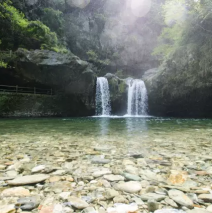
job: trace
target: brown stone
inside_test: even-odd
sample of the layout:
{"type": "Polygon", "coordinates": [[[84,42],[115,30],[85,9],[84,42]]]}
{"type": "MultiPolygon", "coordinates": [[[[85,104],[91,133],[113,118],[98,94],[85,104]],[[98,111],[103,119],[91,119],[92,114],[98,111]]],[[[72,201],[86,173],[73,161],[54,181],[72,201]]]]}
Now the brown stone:
{"type": "Polygon", "coordinates": [[[22,187],[15,187],[13,188],[5,189],[1,194],[2,197],[22,197],[29,196],[30,194],[29,190],[22,187]]]}
{"type": "Polygon", "coordinates": [[[50,183],[57,182],[61,180],[61,177],[59,176],[52,176],[54,177],[50,177],[49,180],[50,183]]]}
{"type": "Polygon", "coordinates": [[[54,206],[39,206],[38,210],[39,209],[40,210],[39,213],[52,213],[54,209],[54,206]]]}
{"type": "Polygon", "coordinates": [[[176,185],[180,185],[182,184],[187,180],[188,176],[187,172],[183,171],[178,171],[172,170],[170,175],[168,181],[169,182],[172,184],[176,185]]]}
{"type": "Polygon", "coordinates": [[[194,173],[200,176],[203,176],[208,175],[208,172],[204,171],[197,171],[194,173]]]}

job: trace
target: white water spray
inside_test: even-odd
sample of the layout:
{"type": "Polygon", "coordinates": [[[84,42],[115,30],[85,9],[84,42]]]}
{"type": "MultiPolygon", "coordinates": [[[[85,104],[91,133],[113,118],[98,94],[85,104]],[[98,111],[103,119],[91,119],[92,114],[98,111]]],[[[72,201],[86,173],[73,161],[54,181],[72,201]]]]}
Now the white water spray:
{"type": "Polygon", "coordinates": [[[110,98],[110,94],[108,80],[104,77],[99,77],[98,79],[97,77],[96,94],[96,115],[109,116],[111,112],[110,98]]]}
{"type": "Polygon", "coordinates": [[[128,93],[128,105],[127,114],[131,116],[132,115],[137,115],[135,116],[143,115],[147,115],[148,103],[148,99],[146,87],[143,81],[141,80],[136,79],[132,79],[127,83],[129,84],[128,93]]]}

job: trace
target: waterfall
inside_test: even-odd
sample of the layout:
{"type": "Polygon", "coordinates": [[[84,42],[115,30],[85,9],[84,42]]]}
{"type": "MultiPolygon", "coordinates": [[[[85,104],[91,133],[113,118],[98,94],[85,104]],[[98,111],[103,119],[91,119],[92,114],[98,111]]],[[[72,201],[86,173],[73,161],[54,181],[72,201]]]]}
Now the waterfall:
{"type": "Polygon", "coordinates": [[[131,79],[128,83],[129,84],[128,93],[128,105],[127,114],[130,115],[147,115],[148,101],[146,86],[142,80],[135,79],[131,79]]]}
{"type": "Polygon", "coordinates": [[[111,111],[110,100],[110,94],[108,80],[104,77],[99,77],[98,79],[97,77],[96,94],[96,115],[98,115],[109,116],[111,111]]]}

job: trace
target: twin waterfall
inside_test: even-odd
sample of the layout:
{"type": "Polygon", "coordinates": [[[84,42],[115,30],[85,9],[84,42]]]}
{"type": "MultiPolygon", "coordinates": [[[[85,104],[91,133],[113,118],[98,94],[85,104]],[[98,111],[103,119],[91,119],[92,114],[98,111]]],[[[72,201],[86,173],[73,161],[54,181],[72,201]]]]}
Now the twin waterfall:
{"type": "Polygon", "coordinates": [[[96,115],[109,116],[111,112],[110,98],[110,94],[108,81],[107,79],[103,77],[99,77],[98,79],[97,77],[96,94],[96,115]]]}
{"type": "Polygon", "coordinates": [[[147,115],[147,102],[148,100],[146,87],[143,81],[141,80],[133,79],[127,84],[129,85],[128,92],[128,102],[127,115],[137,115],[135,116],[142,115],[147,115]]]}
{"type": "MultiPolygon", "coordinates": [[[[141,80],[136,79],[132,79],[128,81],[128,97],[127,112],[127,116],[138,116],[147,115],[147,107],[148,109],[147,100],[148,102],[147,91],[144,82],[141,80]]],[[[99,116],[110,116],[111,111],[110,98],[110,94],[108,80],[104,77],[99,77],[98,79],[97,77],[96,94],[96,115],[99,116]]]]}

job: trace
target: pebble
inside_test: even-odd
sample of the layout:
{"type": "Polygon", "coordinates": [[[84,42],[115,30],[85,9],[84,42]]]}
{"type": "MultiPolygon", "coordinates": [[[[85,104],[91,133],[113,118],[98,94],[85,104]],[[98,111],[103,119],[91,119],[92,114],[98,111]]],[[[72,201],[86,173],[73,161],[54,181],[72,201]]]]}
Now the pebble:
{"type": "Polygon", "coordinates": [[[136,213],[138,209],[138,207],[136,203],[132,203],[128,205],[126,204],[114,204],[114,207],[110,207],[107,209],[107,213],[136,213]]]}
{"type": "Polygon", "coordinates": [[[200,199],[206,202],[212,203],[212,194],[200,194],[198,197],[198,199],[200,199]]]}
{"type": "Polygon", "coordinates": [[[33,173],[37,173],[42,171],[45,170],[46,166],[44,165],[40,165],[35,167],[30,171],[33,173]]]}
{"type": "Polygon", "coordinates": [[[117,181],[123,181],[124,179],[124,177],[120,175],[104,175],[104,179],[105,179],[112,182],[117,181]]]}
{"type": "Polygon", "coordinates": [[[133,181],[128,181],[130,182],[125,182],[119,183],[114,186],[115,189],[126,192],[131,193],[135,193],[139,192],[142,188],[141,189],[141,184],[139,182],[133,181]]]}
{"type": "Polygon", "coordinates": [[[90,205],[88,203],[81,199],[73,196],[72,195],[69,199],[69,201],[73,207],[77,208],[78,209],[84,209],[88,207],[90,205]]]}
{"type": "Polygon", "coordinates": [[[148,210],[151,212],[153,212],[157,210],[158,208],[159,210],[159,203],[154,200],[150,200],[152,199],[148,200],[147,206],[148,204],[148,210]]]}
{"type": "Polygon", "coordinates": [[[63,200],[64,201],[68,201],[68,199],[71,194],[71,192],[63,192],[59,194],[59,198],[63,200]]]}
{"type": "Polygon", "coordinates": [[[16,210],[15,205],[4,205],[0,206],[0,213],[16,213],[16,210]]]}
{"type": "Polygon", "coordinates": [[[141,181],[141,178],[139,176],[127,173],[123,173],[123,176],[128,180],[137,181],[141,181]]]}
{"type": "Polygon", "coordinates": [[[15,188],[10,188],[3,190],[2,194],[1,192],[1,197],[22,197],[29,196],[30,194],[29,190],[22,187],[13,187],[15,188]]]}
{"type": "Polygon", "coordinates": [[[8,181],[8,185],[17,186],[26,185],[39,183],[44,181],[50,177],[49,175],[39,174],[37,175],[32,175],[20,177],[18,177],[11,181],[8,181]]]}
{"type": "Polygon", "coordinates": [[[100,177],[104,175],[105,175],[113,173],[109,170],[99,170],[101,171],[97,171],[92,174],[92,176],[96,178],[100,177]]]}
{"type": "Polygon", "coordinates": [[[111,199],[117,196],[119,196],[119,192],[113,189],[106,189],[105,193],[104,194],[105,198],[107,199],[111,199]]]}
{"type": "Polygon", "coordinates": [[[159,202],[160,201],[165,199],[167,197],[164,195],[162,195],[154,193],[149,193],[145,194],[141,194],[140,197],[143,201],[147,201],[151,199],[152,199],[159,202]]]}
{"type": "Polygon", "coordinates": [[[93,158],[91,162],[95,164],[106,164],[110,163],[110,160],[108,159],[100,158],[94,157],[96,158],[93,158]]]}
{"type": "Polygon", "coordinates": [[[178,208],[178,205],[171,199],[167,197],[166,197],[164,201],[169,205],[172,207],[177,208],[178,208]]]}
{"type": "Polygon", "coordinates": [[[128,204],[129,202],[124,196],[120,195],[113,198],[114,203],[121,203],[128,204]]]}
{"type": "Polygon", "coordinates": [[[88,207],[84,209],[81,213],[99,213],[92,207],[88,207]]]}
{"type": "Polygon", "coordinates": [[[32,210],[36,208],[37,206],[38,208],[39,202],[40,202],[38,197],[34,196],[30,197],[27,197],[18,199],[17,204],[20,204],[21,206],[20,208],[23,210],[32,210]]]}
{"type": "Polygon", "coordinates": [[[177,203],[190,209],[193,208],[193,204],[192,200],[181,191],[174,189],[170,190],[168,192],[169,197],[177,203]]]}
{"type": "Polygon", "coordinates": [[[186,213],[210,213],[210,212],[204,209],[198,209],[200,208],[186,211],[186,213]]]}
{"type": "Polygon", "coordinates": [[[211,205],[207,207],[207,211],[212,212],[212,205],[211,205]]]}

